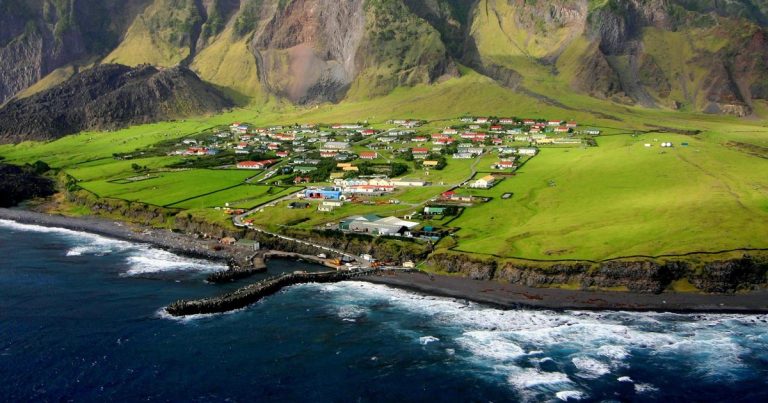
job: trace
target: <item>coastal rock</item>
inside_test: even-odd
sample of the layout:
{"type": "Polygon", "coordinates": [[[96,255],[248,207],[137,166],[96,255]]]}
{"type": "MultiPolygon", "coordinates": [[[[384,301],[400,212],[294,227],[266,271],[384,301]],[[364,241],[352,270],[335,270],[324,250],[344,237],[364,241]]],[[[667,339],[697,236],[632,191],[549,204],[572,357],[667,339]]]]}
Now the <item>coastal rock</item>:
{"type": "Polygon", "coordinates": [[[765,275],[768,273],[768,259],[759,259],[746,255],[739,259],[716,261],[704,264],[701,270],[690,276],[690,280],[693,285],[705,292],[732,292],[743,289],[750,289],[754,288],[758,285],[765,284],[768,280],[765,275]]]}
{"type": "Polygon", "coordinates": [[[9,207],[14,206],[23,201],[30,198],[50,196],[54,193],[54,182],[46,177],[40,176],[33,166],[23,167],[7,164],[0,163],[0,207],[9,207]]]}
{"type": "Polygon", "coordinates": [[[649,259],[639,260],[619,260],[596,263],[582,262],[564,263],[560,262],[529,264],[509,262],[499,267],[496,261],[491,259],[478,259],[459,254],[440,253],[430,256],[429,263],[439,270],[474,279],[486,279],[534,287],[545,287],[567,285],[576,285],[583,289],[626,289],[633,292],[644,293],[660,293],[668,289],[675,280],[687,279],[698,289],[705,292],[730,293],[740,290],[754,289],[768,284],[768,258],[747,256],[737,259],[700,262],[694,259],[659,261],[649,259]]]}

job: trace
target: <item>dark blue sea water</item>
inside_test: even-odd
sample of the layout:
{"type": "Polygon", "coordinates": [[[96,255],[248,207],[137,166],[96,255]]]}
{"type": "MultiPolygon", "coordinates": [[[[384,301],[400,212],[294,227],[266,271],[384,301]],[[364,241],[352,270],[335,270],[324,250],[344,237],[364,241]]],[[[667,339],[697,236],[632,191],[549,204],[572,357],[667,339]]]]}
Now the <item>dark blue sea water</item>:
{"type": "MultiPolygon", "coordinates": [[[[237,313],[174,320],[161,313],[164,306],[177,299],[213,295],[234,287],[204,284],[205,274],[222,267],[143,246],[87,234],[0,221],[0,401],[101,401],[105,400],[200,401],[550,401],[555,400],[768,401],[768,316],[561,312],[518,310],[504,311],[451,299],[423,296],[377,285],[352,282],[295,286],[237,313]]],[[[272,273],[308,268],[296,263],[282,262],[271,265],[272,273]]]]}

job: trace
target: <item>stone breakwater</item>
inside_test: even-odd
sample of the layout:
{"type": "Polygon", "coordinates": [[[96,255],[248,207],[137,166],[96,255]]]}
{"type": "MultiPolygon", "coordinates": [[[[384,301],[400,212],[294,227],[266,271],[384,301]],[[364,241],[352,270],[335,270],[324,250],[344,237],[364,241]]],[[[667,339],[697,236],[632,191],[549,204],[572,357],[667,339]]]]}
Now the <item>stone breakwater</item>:
{"type": "Polygon", "coordinates": [[[165,309],[167,313],[173,316],[186,316],[190,315],[222,313],[240,309],[252,304],[263,298],[279,292],[283,288],[294,285],[306,283],[327,283],[344,281],[356,278],[381,274],[384,270],[376,269],[356,271],[338,271],[315,273],[294,273],[266,279],[220,296],[195,300],[180,300],[171,304],[165,309]]]}

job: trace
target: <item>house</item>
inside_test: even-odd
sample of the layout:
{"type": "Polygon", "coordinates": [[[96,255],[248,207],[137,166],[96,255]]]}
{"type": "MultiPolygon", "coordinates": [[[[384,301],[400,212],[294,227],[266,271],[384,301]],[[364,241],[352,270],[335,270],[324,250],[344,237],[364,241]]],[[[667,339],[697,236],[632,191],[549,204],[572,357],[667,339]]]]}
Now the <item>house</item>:
{"type": "Polygon", "coordinates": [[[506,125],[510,125],[515,124],[515,120],[510,118],[501,118],[499,121],[500,124],[506,125]]]}
{"type": "Polygon", "coordinates": [[[447,209],[446,207],[436,206],[425,206],[423,210],[423,213],[429,215],[440,215],[444,214],[447,209]]]}
{"type": "Polygon", "coordinates": [[[415,222],[405,221],[395,217],[381,217],[377,215],[367,215],[365,216],[352,216],[340,222],[339,229],[345,231],[370,234],[373,235],[384,235],[397,236],[410,235],[410,230],[419,224],[415,222]]]}
{"type": "Polygon", "coordinates": [[[203,147],[202,148],[198,147],[190,147],[185,152],[184,150],[183,155],[188,156],[202,156],[207,155],[209,150],[207,148],[203,147]]]}
{"type": "Polygon", "coordinates": [[[278,150],[280,147],[280,145],[276,143],[269,143],[267,147],[269,150],[274,151],[278,150]]]}
{"type": "Polygon", "coordinates": [[[309,183],[311,182],[311,178],[307,177],[296,176],[298,177],[294,178],[294,184],[309,183]]]}
{"type": "Polygon", "coordinates": [[[520,147],[522,148],[518,148],[517,152],[519,155],[523,155],[534,156],[538,153],[538,149],[534,148],[530,148],[520,147]]]}
{"type": "Polygon", "coordinates": [[[600,135],[601,133],[601,131],[596,129],[588,129],[584,130],[584,133],[590,135],[600,135]]]}
{"type": "Polygon", "coordinates": [[[334,151],[321,151],[320,153],[320,157],[323,158],[333,158],[338,155],[338,152],[334,151]]]}
{"type": "Polygon", "coordinates": [[[547,126],[553,127],[556,126],[560,126],[562,123],[563,122],[559,120],[557,121],[553,120],[549,120],[547,123],[547,126]]]}
{"type": "Polygon", "coordinates": [[[559,133],[566,133],[570,132],[570,128],[565,126],[557,126],[559,127],[555,127],[554,132],[559,133]]]}
{"type": "Polygon", "coordinates": [[[345,150],[349,148],[350,146],[351,145],[347,142],[341,142],[334,141],[330,142],[326,142],[321,149],[330,151],[331,150],[345,150]]]}
{"type": "Polygon", "coordinates": [[[277,156],[281,158],[284,158],[289,156],[289,152],[287,151],[280,151],[276,153],[277,156]]]}
{"type": "Polygon", "coordinates": [[[391,179],[391,184],[396,187],[422,187],[428,185],[425,181],[414,179],[391,179]]]}
{"type": "Polygon", "coordinates": [[[364,136],[371,136],[376,134],[376,131],[371,129],[365,129],[367,130],[362,130],[360,133],[364,136]]]}
{"type": "Polygon", "coordinates": [[[473,196],[469,195],[462,195],[458,194],[454,191],[447,191],[441,194],[441,199],[456,202],[472,202],[473,200],[473,196]]]}
{"type": "Polygon", "coordinates": [[[378,153],[374,151],[366,151],[360,153],[359,156],[361,159],[372,160],[378,158],[378,153]]]}
{"type": "Polygon", "coordinates": [[[572,122],[566,122],[566,127],[573,129],[577,127],[578,126],[577,122],[570,121],[572,122]]]}
{"type": "Polygon", "coordinates": [[[244,161],[237,164],[237,169],[264,169],[278,161],[272,160],[265,160],[263,161],[244,161]]]}
{"type": "Polygon", "coordinates": [[[433,160],[427,160],[423,161],[423,166],[426,167],[436,167],[439,165],[439,161],[433,160]]]}
{"type": "Polygon", "coordinates": [[[479,124],[486,124],[490,122],[490,118],[480,117],[475,119],[474,123],[479,124]]]}
{"type": "Polygon", "coordinates": [[[510,169],[515,168],[515,162],[511,161],[502,160],[495,163],[492,167],[492,168],[497,169],[510,169]]]}
{"type": "Polygon", "coordinates": [[[492,175],[487,175],[469,184],[471,188],[485,189],[488,189],[494,186],[497,182],[497,178],[492,175]]]}
{"type": "Polygon", "coordinates": [[[459,152],[452,155],[452,158],[455,159],[470,159],[474,158],[474,155],[470,153],[463,152],[459,152]]]}
{"type": "Polygon", "coordinates": [[[425,158],[430,152],[431,151],[427,148],[414,148],[411,150],[414,157],[415,158],[425,158]]]}
{"type": "Polygon", "coordinates": [[[442,132],[442,134],[449,135],[454,135],[458,134],[458,130],[457,129],[449,128],[445,128],[442,132]]]}
{"type": "Polygon", "coordinates": [[[326,200],[344,200],[341,189],[337,187],[326,187],[322,188],[318,188],[306,189],[303,194],[305,198],[311,199],[326,200]]]}
{"type": "Polygon", "coordinates": [[[374,195],[383,195],[394,191],[396,187],[389,185],[380,185],[366,184],[364,185],[355,185],[342,188],[344,194],[374,195]]]}
{"type": "Polygon", "coordinates": [[[426,142],[427,140],[427,138],[422,136],[417,136],[419,137],[415,137],[411,140],[414,142],[417,142],[421,143],[422,142],[426,142]]]}
{"type": "Polygon", "coordinates": [[[490,127],[490,131],[499,132],[503,130],[503,127],[499,125],[493,125],[491,126],[490,127]]]}
{"type": "Polygon", "coordinates": [[[532,119],[524,119],[523,121],[523,125],[530,126],[536,124],[536,121],[532,119]]]}

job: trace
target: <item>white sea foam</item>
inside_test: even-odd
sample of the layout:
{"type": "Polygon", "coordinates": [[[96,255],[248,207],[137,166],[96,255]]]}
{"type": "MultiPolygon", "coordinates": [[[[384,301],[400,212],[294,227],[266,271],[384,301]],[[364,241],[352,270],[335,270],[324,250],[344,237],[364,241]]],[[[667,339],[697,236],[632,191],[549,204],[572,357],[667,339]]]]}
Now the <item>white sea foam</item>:
{"type": "Polygon", "coordinates": [[[565,391],[560,391],[556,393],[556,397],[561,400],[563,401],[576,400],[582,400],[585,396],[583,392],[572,390],[567,390],[565,391]]]}
{"type": "Polygon", "coordinates": [[[130,266],[129,270],[123,274],[127,276],[135,276],[156,273],[180,271],[188,271],[208,273],[225,270],[226,266],[219,263],[214,263],[206,260],[183,257],[163,250],[147,247],[140,247],[130,253],[127,259],[127,261],[130,266]]]}
{"type": "Polygon", "coordinates": [[[456,339],[457,342],[476,356],[499,361],[509,361],[526,355],[525,351],[518,345],[512,341],[504,337],[504,333],[489,331],[473,331],[466,332],[460,337],[456,339]]]}
{"type": "Polygon", "coordinates": [[[611,359],[615,361],[620,361],[626,359],[630,354],[626,347],[622,346],[614,345],[606,345],[600,346],[597,350],[597,354],[611,359]]]}
{"type": "Polygon", "coordinates": [[[627,376],[624,376],[617,378],[618,383],[619,382],[624,382],[631,383],[635,382],[629,377],[627,376]]]}
{"type": "Polygon", "coordinates": [[[593,358],[580,356],[572,358],[572,362],[579,371],[576,375],[583,378],[590,379],[594,379],[610,373],[610,366],[593,358]]]}
{"type": "Polygon", "coordinates": [[[75,244],[67,250],[66,256],[73,257],[87,255],[102,256],[114,253],[125,253],[129,269],[122,275],[133,276],[155,273],[177,271],[213,272],[227,269],[225,265],[204,260],[184,257],[146,245],[108,238],[100,235],[55,227],[48,227],[31,224],[23,224],[8,220],[0,220],[0,226],[19,231],[29,231],[45,233],[52,233],[61,235],[75,244]]]}
{"type": "Polygon", "coordinates": [[[419,343],[423,345],[427,345],[427,344],[440,341],[440,339],[436,337],[432,336],[421,336],[423,337],[419,337],[419,343]]]}
{"type": "Polygon", "coordinates": [[[535,369],[527,368],[516,371],[508,377],[508,382],[518,390],[523,391],[530,388],[545,389],[549,389],[574,384],[566,374],[558,372],[545,372],[535,369]]]}
{"type": "Polygon", "coordinates": [[[131,246],[130,243],[105,237],[95,234],[56,227],[48,227],[39,225],[18,223],[14,221],[0,219],[0,226],[16,231],[49,233],[61,235],[68,239],[81,244],[71,249],[67,252],[67,256],[75,256],[92,253],[116,250],[122,250],[131,246]]]}
{"type": "Polygon", "coordinates": [[[637,393],[652,393],[658,391],[658,388],[650,384],[646,383],[641,383],[643,384],[636,384],[635,383],[634,388],[637,393]]]}
{"type": "Polygon", "coordinates": [[[168,313],[166,307],[164,307],[155,312],[155,317],[160,319],[169,320],[181,323],[188,324],[203,319],[235,314],[243,311],[248,308],[242,308],[226,312],[221,313],[199,314],[188,315],[180,316],[175,316],[168,313]]]}
{"type": "MultiPolygon", "coordinates": [[[[766,315],[713,314],[693,315],[662,313],[514,310],[505,311],[459,300],[425,296],[380,285],[355,282],[343,282],[334,284],[308,285],[330,294],[332,299],[351,304],[406,311],[422,318],[427,325],[439,327],[454,336],[441,337],[441,343],[458,345],[456,357],[467,360],[471,368],[481,368],[480,374],[508,377],[509,383],[517,389],[550,382],[571,383],[567,391],[573,390],[572,375],[586,381],[596,380],[620,368],[627,367],[632,356],[643,355],[698,368],[704,376],[722,377],[738,376],[745,366],[741,358],[748,351],[742,345],[746,338],[744,329],[754,329],[754,323],[768,319],[766,315]]],[[[645,392],[652,391],[654,386],[638,381],[638,390],[645,392]]],[[[630,382],[623,377],[619,382],[630,382]]]]}
{"type": "Polygon", "coordinates": [[[343,305],[336,308],[336,313],[338,317],[345,321],[353,322],[362,317],[367,313],[367,309],[361,306],[355,305],[343,305]]]}

